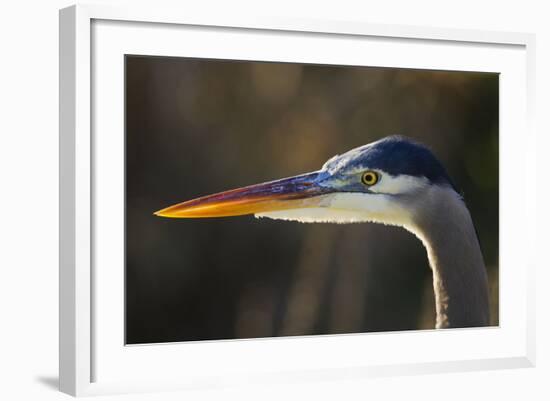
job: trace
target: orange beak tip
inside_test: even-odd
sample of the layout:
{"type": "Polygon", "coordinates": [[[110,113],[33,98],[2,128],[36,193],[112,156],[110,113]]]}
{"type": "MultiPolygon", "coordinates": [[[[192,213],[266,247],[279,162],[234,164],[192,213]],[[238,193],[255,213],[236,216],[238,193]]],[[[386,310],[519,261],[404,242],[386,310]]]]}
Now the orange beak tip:
{"type": "Polygon", "coordinates": [[[162,210],[155,211],[153,214],[154,216],[161,217],[174,217],[169,214],[166,213],[165,209],[160,209],[162,210]]]}

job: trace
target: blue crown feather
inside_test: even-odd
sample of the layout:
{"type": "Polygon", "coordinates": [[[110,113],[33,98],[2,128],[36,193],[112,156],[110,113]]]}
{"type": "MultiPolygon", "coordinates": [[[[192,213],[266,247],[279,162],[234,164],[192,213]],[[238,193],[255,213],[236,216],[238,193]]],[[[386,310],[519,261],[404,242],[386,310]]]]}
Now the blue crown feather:
{"type": "Polygon", "coordinates": [[[379,169],[393,176],[408,175],[427,178],[431,183],[450,186],[458,193],[457,189],[441,163],[427,147],[406,137],[396,135],[387,137],[373,143],[356,148],[345,153],[334,157],[322,167],[333,174],[343,169],[350,170],[361,168],[368,169],[379,169]]]}

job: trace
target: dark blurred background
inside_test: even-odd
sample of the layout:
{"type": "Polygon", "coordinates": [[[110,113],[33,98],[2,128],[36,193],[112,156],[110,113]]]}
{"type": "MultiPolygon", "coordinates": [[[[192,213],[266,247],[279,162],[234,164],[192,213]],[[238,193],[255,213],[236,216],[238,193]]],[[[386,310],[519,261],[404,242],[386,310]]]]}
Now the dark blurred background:
{"type": "Polygon", "coordinates": [[[126,56],[126,342],[132,344],[141,343],[381,331],[434,328],[435,315],[431,273],[424,248],[414,236],[400,228],[371,224],[338,225],[308,224],[241,217],[188,220],[157,218],[152,213],[171,204],[227,189],[317,170],[331,156],[395,133],[411,137],[431,147],[463,193],[477,228],[490,279],[492,324],[498,324],[498,164],[498,74],[193,59],[126,56]]]}

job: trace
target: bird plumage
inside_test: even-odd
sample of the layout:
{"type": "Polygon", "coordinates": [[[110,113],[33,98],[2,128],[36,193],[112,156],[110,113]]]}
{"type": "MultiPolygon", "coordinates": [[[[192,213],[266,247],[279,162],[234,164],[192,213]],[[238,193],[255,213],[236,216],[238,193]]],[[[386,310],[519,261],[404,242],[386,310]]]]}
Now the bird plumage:
{"type": "Polygon", "coordinates": [[[422,144],[404,136],[395,135],[383,138],[377,141],[351,150],[341,155],[334,156],[324,164],[323,168],[334,174],[342,170],[364,169],[369,168],[382,170],[392,176],[403,175],[417,177],[425,177],[431,184],[448,185],[457,190],[444,167],[428,148],[422,144]]]}

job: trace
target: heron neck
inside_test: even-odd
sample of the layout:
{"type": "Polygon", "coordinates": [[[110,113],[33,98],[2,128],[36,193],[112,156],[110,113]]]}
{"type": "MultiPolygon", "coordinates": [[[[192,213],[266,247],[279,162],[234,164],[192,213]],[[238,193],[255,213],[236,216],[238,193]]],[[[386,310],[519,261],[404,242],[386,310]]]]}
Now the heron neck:
{"type": "Polygon", "coordinates": [[[434,187],[428,195],[421,212],[417,212],[414,219],[414,232],[422,241],[427,251],[429,262],[433,272],[433,281],[436,309],[436,328],[465,327],[474,327],[485,326],[489,325],[489,309],[487,276],[484,262],[476,232],[469,212],[461,198],[451,189],[434,187]]]}

